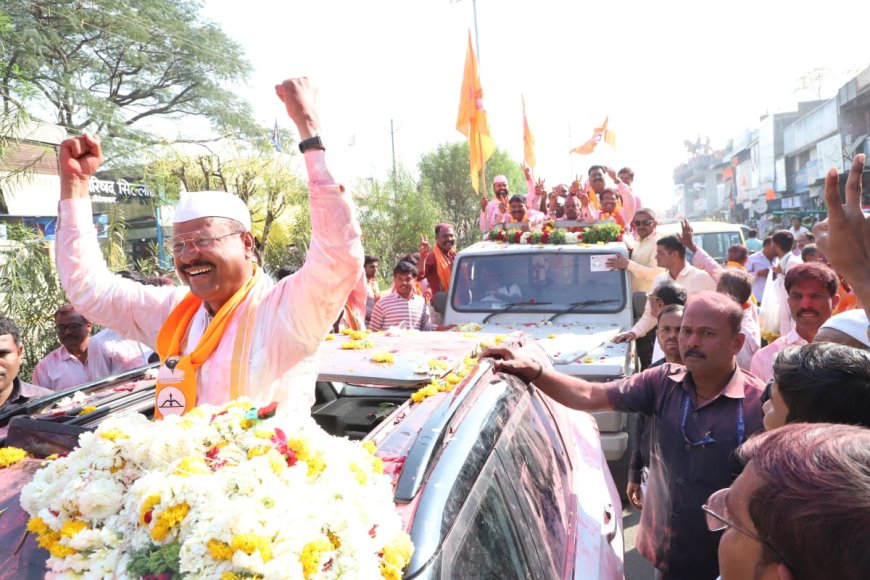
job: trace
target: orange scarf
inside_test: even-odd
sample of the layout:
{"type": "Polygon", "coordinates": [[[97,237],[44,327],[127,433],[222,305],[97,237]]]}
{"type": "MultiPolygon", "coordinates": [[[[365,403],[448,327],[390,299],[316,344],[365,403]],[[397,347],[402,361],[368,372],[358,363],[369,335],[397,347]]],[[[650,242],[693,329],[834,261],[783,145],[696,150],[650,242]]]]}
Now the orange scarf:
{"type": "Polygon", "coordinates": [[[508,223],[519,223],[528,222],[528,213],[526,213],[521,220],[517,220],[512,217],[512,215],[508,214],[509,218],[508,223]]]}
{"type": "Polygon", "coordinates": [[[738,262],[734,261],[728,260],[726,264],[726,268],[736,268],[741,270],[746,271],[744,265],[738,262]]]}
{"type": "MultiPolygon", "coordinates": [[[[434,252],[437,273],[441,287],[440,290],[446,292],[449,287],[452,270],[452,266],[447,259],[447,255],[444,254],[437,245],[433,248],[434,252]]],[[[435,289],[432,289],[434,294],[435,289]]]]}
{"type": "Polygon", "coordinates": [[[183,414],[196,407],[196,386],[198,370],[206,361],[221,341],[227,326],[236,310],[261,278],[261,271],[254,264],[254,273],[248,280],[219,310],[206,329],[194,351],[186,355],[181,356],[181,345],[187,334],[190,323],[202,304],[202,300],[190,293],[173,309],[160,331],[157,340],[157,351],[163,364],[160,370],[156,387],[155,419],[159,419],[168,414],[183,414]]]}

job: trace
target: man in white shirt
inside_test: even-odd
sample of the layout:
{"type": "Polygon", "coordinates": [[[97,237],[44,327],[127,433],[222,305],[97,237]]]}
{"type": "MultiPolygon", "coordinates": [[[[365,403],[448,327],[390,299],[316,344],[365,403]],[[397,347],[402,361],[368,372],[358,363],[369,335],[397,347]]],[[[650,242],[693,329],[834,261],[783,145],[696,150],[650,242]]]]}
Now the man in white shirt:
{"type": "Polygon", "coordinates": [[[786,304],[795,322],[795,328],[760,350],[753,356],[750,372],[765,381],[769,381],[773,376],[773,363],[778,353],[790,346],[801,346],[813,341],[820,327],[830,318],[840,299],[837,293],[838,278],[832,269],[821,263],[798,264],[786,274],[784,283],[787,296],[786,304]]]}
{"type": "MultiPolygon", "coordinates": [[[[686,249],[676,235],[670,235],[658,239],[656,245],[656,259],[659,266],[666,270],[655,277],[652,283],[652,289],[656,288],[663,281],[669,279],[683,286],[687,291],[689,298],[702,291],[715,291],[716,283],[709,274],[686,263],[685,257],[686,249]]],[[[617,343],[631,341],[644,336],[654,328],[657,322],[652,313],[648,300],[642,316],[629,331],[618,335],[612,340],[617,343]]]]}
{"type": "Polygon", "coordinates": [[[773,265],[772,261],[775,257],[773,250],[773,245],[772,238],[769,236],[763,240],[763,244],[761,250],[750,255],[749,259],[746,265],[746,271],[754,277],[752,289],[753,295],[759,304],[762,302],[768,275],[770,269],[773,265]]]}
{"type": "Polygon", "coordinates": [[[801,219],[797,216],[793,216],[791,219],[791,228],[787,230],[791,233],[794,239],[796,240],[802,235],[810,233],[808,229],[802,225],[801,219]]]}
{"type": "Polygon", "coordinates": [[[785,336],[791,332],[794,324],[787,302],[787,296],[782,277],[787,274],[790,269],[802,262],[801,257],[792,253],[795,243],[794,237],[790,230],[779,230],[772,235],[773,251],[778,260],[772,269],[776,275],[775,280],[775,286],[780,298],[780,336],[785,336]]]}

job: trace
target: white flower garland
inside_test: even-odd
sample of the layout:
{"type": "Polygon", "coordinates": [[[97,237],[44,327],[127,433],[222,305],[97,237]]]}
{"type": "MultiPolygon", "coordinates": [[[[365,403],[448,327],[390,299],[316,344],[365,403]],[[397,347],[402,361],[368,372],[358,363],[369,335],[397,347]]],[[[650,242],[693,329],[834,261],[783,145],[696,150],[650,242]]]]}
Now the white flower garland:
{"type": "Polygon", "coordinates": [[[86,578],[139,577],[147,579],[188,578],[400,578],[413,550],[392,501],[392,486],[371,446],[329,436],[311,423],[297,427],[270,408],[259,409],[250,401],[240,400],[221,407],[200,407],[183,417],[173,416],[153,423],[137,413],[108,418],[95,432],[81,435],[78,449],[40,469],[21,493],[21,505],[32,516],[27,528],[38,535],[39,544],[51,553],[47,566],[56,574],[86,578]]]}

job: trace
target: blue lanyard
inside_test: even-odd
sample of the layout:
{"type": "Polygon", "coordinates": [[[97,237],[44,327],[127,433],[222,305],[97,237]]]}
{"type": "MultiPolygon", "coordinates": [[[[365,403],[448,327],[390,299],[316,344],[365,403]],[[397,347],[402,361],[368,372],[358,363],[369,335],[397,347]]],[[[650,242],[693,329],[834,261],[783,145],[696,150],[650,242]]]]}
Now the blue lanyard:
{"type": "MultiPolygon", "coordinates": [[[[686,435],[685,428],[688,415],[690,400],[688,393],[684,391],[680,426],[682,435],[687,442],[694,446],[715,443],[716,441],[708,432],[703,439],[697,442],[691,442],[686,435]]],[[[742,444],[745,440],[745,425],[743,405],[743,400],[741,399],[737,412],[737,445],[742,444]]]]}

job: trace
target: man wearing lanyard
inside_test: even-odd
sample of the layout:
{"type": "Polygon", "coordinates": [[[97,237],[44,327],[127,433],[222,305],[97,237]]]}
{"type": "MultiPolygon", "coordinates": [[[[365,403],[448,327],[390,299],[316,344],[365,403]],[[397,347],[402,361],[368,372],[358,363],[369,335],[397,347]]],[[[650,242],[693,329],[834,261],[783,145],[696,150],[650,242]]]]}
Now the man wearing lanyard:
{"type": "Polygon", "coordinates": [[[742,469],[732,456],[735,449],[751,435],[763,429],[761,400],[764,384],[754,376],[741,371],[736,363],[736,355],[742,348],[744,337],[740,331],[743,314],[739,304],[716,293],[701,292],[688,299],[680,329],[679,346],[684,365],[665,364],[617,381],[594,383],[559,373],[506,348],[492,347],[482,355],[501,359],[496,362],[496,370],[512,373],[532,382],[557,401],[569,407],[586,411],[616,410],[641,413],[651,420],[650,478],[637,540],[638,551],[653,564],[663,579],[713,580],[718,574],[717,552],[720,534],[708,531],[700,506],[710,494],[730,484],[742,469]]]}

